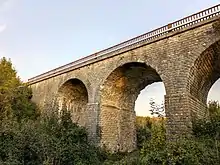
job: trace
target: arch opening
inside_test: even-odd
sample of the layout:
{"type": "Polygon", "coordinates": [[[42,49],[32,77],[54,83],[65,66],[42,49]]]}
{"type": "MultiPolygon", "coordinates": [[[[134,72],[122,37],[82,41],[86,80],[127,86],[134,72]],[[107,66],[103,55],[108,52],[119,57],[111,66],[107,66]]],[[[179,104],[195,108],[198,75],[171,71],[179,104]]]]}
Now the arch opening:
{"type": "Polygon", "coordinates": [[[135,102],[141,90],[142,90],[147,86],[155,82],[161,82],[162,80],[156,70],[149,66],[144,63],[132,62],[134,63],[128,63],[121,66],[114,70],[107,78],[101,87],[100,112],[101,144],[104,147],[113,152],[120,152],[131,151],[136,148],[136,134],[135,121],[136,115],[134,110],[135,106],[135,102]]]}
{"type": "Polygon", "coordinates": [[[214,84],[220,77],[220,41],[217,42],[213,44],[203,52],[195,62],[190,72],[188,84],[187,88],[188,88],[190,95],[194,101],[190,102],[195,105],[190,106],[195,113],[198,114],[195,116],[204,116],[206,111],[208,95],[211,88],[214,84]]]}
{"type": "MultiPolygon", "coordinates": [[[[141,116],[146,117],[146,116],[151,117],[156,117],[161,115],[156,115],[157,114],[152,115],[150,111],[150,109],[152,109],[151,105],[150,107],[150,102],[154,101],[156,105],[161,107],[164,108],[164,97],[166,94],[165,87],[163,82],[156,82],[147,86],[142,90],[141,91],[137,98],[137,99],[135,102],[135,111],[137,116],[141,116]]],[[[165,116],[165,112],[161,112],[162,117],[163,116],[165,116]]]]}
{"type": "Polygon", "coordinates": [[[209,101],[218,101],[220,104],[220,77],[212,86],[208,93],[208,96],[207,103],[209,103],[209,101]]]}
{"type": "Polygon", "coordinates": [[[59,110],[62,111],[62,109],[65,109],[70,112],[72,120],[74,123],[78,123],[81,126],[86,126],[86,121],[87,121],[86,117],[87,113],[86,112],[88,100],[88,93],[86,87],[83,82],[78,79],[71,79],[67,81],[59,88],[58,93],[58,98],[59,110]]]}

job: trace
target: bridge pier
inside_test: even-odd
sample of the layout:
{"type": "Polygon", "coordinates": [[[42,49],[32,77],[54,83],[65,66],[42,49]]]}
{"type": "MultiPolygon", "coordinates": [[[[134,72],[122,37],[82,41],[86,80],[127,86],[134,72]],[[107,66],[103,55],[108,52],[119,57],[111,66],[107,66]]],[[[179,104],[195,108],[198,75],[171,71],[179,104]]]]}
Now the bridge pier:
{"type": "Polygon", "coordinates": [[[101,135],[100,143],[101,147],[102,147],[111,152],[129,152],[133,151],[136,147],[136,137],[135,120],[135,116],[136,118],[135,112],[130,109],[124,109],[123,107],[119,107],[112,105],[106,105],[106,104],[101,106],[101,110],[100,127],[101,131],[100,137],[101,135]]]}
{"type": "Polygon", "coordinates": [[[99,103],[95,102],[96,103],[87,103],[87,115],[86,128],[88,131],[88,135],[89,141],[93,144],[97,145],[99,142],[99,132],[98,121],[98,117],[99,103]]]}
{"type": "Polygon", "coordinates": [[[195,119],[204,117],[206,114],[207,105],[195,98],[189,93],[178,93],[176,94],[165,95],[165,105],[167,122],[166,125],[167,138],[169,139],[171,138],[175,138],[175,136],[179,136],[188,135],[191,133],[192,129],[192,121],[195,119]]]}

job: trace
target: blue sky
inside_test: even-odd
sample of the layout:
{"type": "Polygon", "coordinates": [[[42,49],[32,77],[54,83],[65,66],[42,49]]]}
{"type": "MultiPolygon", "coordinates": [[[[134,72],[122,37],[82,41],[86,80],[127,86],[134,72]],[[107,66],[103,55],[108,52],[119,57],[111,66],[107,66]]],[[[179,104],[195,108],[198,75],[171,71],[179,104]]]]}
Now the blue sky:
{"type": "MultiPolygon", "coordinates": [[[[100,50],[156,28],[206,8],[220,3],[220,0],[155,0],[151,1],[145,0],[91,0],[79,0],[81,1],[72,0],[0,0],[0,57],[6,56],[11,58],[21,78],[25,80],[31,77],[49,70],[100,50]]],[[[159,85],[154,85],[152,91],[147,91],[148,95],[153,94],[157,96],[161,90],[159,85]]]]}

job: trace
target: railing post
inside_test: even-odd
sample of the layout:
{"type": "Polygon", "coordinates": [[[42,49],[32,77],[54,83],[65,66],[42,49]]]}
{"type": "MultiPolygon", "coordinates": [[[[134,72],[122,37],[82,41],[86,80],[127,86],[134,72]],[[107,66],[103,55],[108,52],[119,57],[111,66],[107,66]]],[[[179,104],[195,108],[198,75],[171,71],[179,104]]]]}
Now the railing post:
{"type": "Polygon", "coordinates": [[[171,23],[167,25],[168,29],[168,33],[172,31],[172,23],[171,23]]]}

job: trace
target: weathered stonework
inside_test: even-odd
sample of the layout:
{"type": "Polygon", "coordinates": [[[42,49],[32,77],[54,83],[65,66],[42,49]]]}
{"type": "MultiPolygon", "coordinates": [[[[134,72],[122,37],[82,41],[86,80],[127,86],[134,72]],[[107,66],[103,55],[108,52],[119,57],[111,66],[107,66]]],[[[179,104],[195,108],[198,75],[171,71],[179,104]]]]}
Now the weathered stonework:
{"type": "Polygon", "coordinates": [[[86,127],[87,125],[87,120],[85,120],[87,117],[87,111],[88,95],[87,90],[83,83],[80,80],[76,79],[71,79],[66,82],[60,87],[58,91],[57,102],[59,106],[59,110],[66,109],[72,114],[72,121],[79,124],[80,125],[86,127]]]}
{"type": "Polygon", "coordinates": [[[62,102],[72,111],[73,120],[87,127],[90,137],[93,142],[105,147],[112,151],[131,151],[136,147],[135,116],[134,107],[135,101],[140,91],[148,85],[155,82],[163,82],[166,90],[165,103],[165,107],[167,119],[167,130],[168,136],[190,132],[192,117],[203,117],[206,113],[206,101],[208,92],[213,84],[220,76],[220,35],[213,28],[211,21],[206,23],[174,32],[164,37],[156,39],[150,43],[138,45],[133,49],[115,54],[108,58],[96,62],[38,82],[32,83],[31,86],[33,90],[33,100],[40,105],[43,106],[53,98],[58,96],[62,102]]]}

